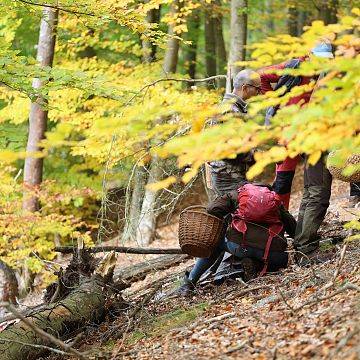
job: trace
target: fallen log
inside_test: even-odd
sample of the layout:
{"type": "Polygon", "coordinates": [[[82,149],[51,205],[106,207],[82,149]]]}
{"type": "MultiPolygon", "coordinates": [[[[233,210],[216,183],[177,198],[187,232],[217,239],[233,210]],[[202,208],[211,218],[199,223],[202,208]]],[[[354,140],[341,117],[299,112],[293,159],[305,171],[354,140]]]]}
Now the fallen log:
{"type": "MultiPolygon", "coordinates": [[[[135,247],[113,246],[96,246],[98,247],[87,248],[88,253],[97,253],[114,251],[115,252],[131,254],[183,254],[180,248],[145,248],[135,247]]],[[[55,247],[54,251],[66,254],[70,254],[76,252],[77,248],[70,246],[65,246],[61,247],[55,247]]]]}
{"type": "Polygon", "coordinates": [[[41,335],[42,331],[35,331],[34,328],[43,330],[54,337],[64,339],[73,331],[81,328],[89,322],[94,323],[101,321],[104,315],[104,310],[106,295],[105,286],[113,272],[116,261],[114,253],[110,253],[102,260],[92,276],[82,281],[79,287],[74,290],[62,300],[47,306],[43,309],[30,315],[26,316],[27,323],[23,321],[10,325],[0,333],[0,347],[1,359],[6,360],[38,359],[53,343],[51,337],[47,338],[41,335]]]}
{"type": "Polygon", "coordinates": [[[121,269],[115,272],[114,277],[115,284],[123,283],[124,285],[123,289],[130,286],[134,282],[142,280],[149,274],[153,272],[166,269],[179,264],[190,258],[188,255],[183,254],[181,255],[166,255],[130,266],[121,269]]]}

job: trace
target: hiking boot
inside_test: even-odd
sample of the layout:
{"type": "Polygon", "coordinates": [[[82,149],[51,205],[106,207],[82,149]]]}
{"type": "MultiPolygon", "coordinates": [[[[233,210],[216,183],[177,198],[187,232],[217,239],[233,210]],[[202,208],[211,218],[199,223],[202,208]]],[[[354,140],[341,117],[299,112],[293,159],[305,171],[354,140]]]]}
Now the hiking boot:
{"type": "Polygon", "coordinates": [[[318,249],[308,254],[296,253],[295,256],[295,260],[298,265],[299,266],[304,267],[312,265],[324,263],[328,261],[332,258],[332,253],[320,251],[319,249],[318,249]]]}
{"type": "Polygon", "coordinates": [[[258,265],[253,259],[249,258],[243,258],[241,261],[242,267],[244,272],[243,276],[243,280],[246,282],[257,277],[258,273],[258,265]]]}
{"type": "Polygon", "coordinates": [[[218,268],[214,276],[214,282],[216,285],[220,285],[226,281],[227,280],[233,280],[237,278],[242,277],[244,273],[243,267],[241,263],[241,260],[237,259],[233,254],[229,256],[224,260],[222,262],[218,268]]]}
{"type": "Polygon", "coordinates": [[[184,276],[183,283],[180,287],[175,290],[171,295],[175,295],[185,297],[190,295],[193,293],[194,293],[195,288],[195,284],[189,279],[189,273],[190,272],[186,271],[184,276]]]}

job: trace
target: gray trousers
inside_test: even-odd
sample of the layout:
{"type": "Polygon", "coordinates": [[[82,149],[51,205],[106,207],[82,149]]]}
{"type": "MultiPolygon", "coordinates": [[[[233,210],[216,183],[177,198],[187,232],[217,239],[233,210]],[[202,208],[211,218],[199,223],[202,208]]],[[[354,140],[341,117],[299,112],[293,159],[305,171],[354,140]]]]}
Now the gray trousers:
{"type": "Polygon", "coordinates": [[[296,250],[305,254],[308,254],[319,248],[319,240],[317,232],[326,214],[329,204],[331,193],[332,176],[326,167],[323,156],[314,166],[307,164],[307,158],[305,159],[304,180],[304,188],[302,200],[300,205],[294,243],[296,250]]]}

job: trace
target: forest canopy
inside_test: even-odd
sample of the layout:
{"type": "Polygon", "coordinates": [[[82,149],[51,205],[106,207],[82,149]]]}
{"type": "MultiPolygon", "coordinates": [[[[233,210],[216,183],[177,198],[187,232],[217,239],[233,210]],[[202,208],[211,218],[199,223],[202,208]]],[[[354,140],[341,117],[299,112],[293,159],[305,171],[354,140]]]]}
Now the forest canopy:
{"type": "MultiPolygon", "coordinates": [[[[60,239],[61,244],[72,243],[81,238],[88,244],[106,239],[107,190],[112,186],[132,189],[133,175],[137,167],[144,166],[151,172],[157,162],[163,164],[146,188],[154,191],[188,184],[206,161],[220,159],[256,149],[256,163],[248,172],[249,179],[259,175],[269,165],[303,153],[310,155],[310,164],[316,163],[324,152],[338,150],[332,161],[338,165],[343,164],[349,155],[360,152],[359,126],[360,122],[359,89],[360,71],[360,11],[355,1],[340,1],[336,11],[336,22],[330,18],[335,14],[329,2],[317,1],[319,7],[307,6],[314,1],[285,1],[266,1],[242,1],[244,6],[238,15],[244,21],[242,55],[230,60],[231,46],[230,1],[151,0],[147,1],[122,0],[90,1],[46,1],[46,8],[39,1],[3,0],[0,21],[0,120],[1,138],[0,161],[0,257],[14,267],[27,266],[33,274],[41,271],[45,261],[53,260],[55,239],[60,239]],[[334,59],[311,58],[298,68],[285,70],[290,74],[315,77],[322,76],[321,80],[295,88],[281,97],[283,89],[251,98],[247,118],[240,120],[232,114],[225,113],[221,103],[225,76],[231,67],[257,69],[294,58],[306,56],[321,38],[330,41],[336,50],[334,59]],[[29,111],[34,102],[46,115],[46,129],[37,151],[27,151],[29,136],[29,111]],[[40,24],[51,26],[54,39],[54,51],[52,64],[40,65],[38,56],[40,24]],[[24,164],[29,157],[42,160],[40,182],[35,186],[24,185],[24,164]],[[293,96],[310,90],[317,86],[308,106],[295,105],[282,107],[293,96]],[[263,126],[266,107],[281,105],[270,126],[263,126]],[[34,212],[24,208],[24,197],[36,198],[38,205],[34,212]],[[225,75],[208,81],[190,80],[225,75]],[[209,34],[212,30],[217,40],[211,44],[209,34]],[[217,126],[208,126],[213,118],[219,119],[217,126]],[[51,12],[52,20],[45,18],[51,12]]],[[[347,167],[343,172],[350,174],[360,170],[359,165],[347,167]]]]}

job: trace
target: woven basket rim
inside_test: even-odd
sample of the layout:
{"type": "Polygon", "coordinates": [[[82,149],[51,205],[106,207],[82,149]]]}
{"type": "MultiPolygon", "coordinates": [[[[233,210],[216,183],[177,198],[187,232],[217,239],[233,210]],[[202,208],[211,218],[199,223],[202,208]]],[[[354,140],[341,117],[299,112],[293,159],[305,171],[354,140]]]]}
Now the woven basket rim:
{"type": "Polygon", "coordinates": [[[189,213],[187,212],[195,213],[204,214],[208,216],[221,222],[222,223],[224,223],[224,220],[217,217],[206,212],[206,213],[194,210],[191,209],[199,208],[206,209],[206,206],[200,205],[193,205],[191,206],[190,206],[181,211],[180,216],[184,213],[189,213]]]}

